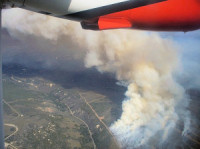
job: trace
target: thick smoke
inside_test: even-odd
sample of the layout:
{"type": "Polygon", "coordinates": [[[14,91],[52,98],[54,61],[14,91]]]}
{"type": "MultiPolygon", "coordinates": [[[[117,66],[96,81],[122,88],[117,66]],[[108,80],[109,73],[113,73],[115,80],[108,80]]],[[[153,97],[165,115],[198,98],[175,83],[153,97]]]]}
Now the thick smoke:
{"type": "Polygon", "coordinates": [[[178,120],[183,120],[185,125],[182,136],[188,131],[190,123],[189,114],[186,109],[188,102],[184,96],[184,91],[182,87],[176,83],[176,82],[173,78],[173,71],[177,68],[178,62],[176,54],[176,48],[170,40],[166,39],[162,39],[156,34],[147,34],[140,32],[123,31],[112,31],[103,33],[99,35],[96,41],[88,44],[90,45],[89,51],[86,57],[85,62],[87,67],[95,66],[100,72],[110,72],[116,74],[117,79],[127,85],[126,99],[123,103],[123,111],[120,119],[115,122],[111,127],[112,130],[124,147],[129,148],[138,147],[145,144],[153,137],[157,136],[157,143],[164,143],[170,134],[174,129],[178,120]],[[180,106],[180,102],[185,103],[180,106]],[[180,108],[176,108],[178,104],[180,108]]]}
{"type": "Polygon", "coordinates": [[[40,59],[41,54],[50,56],[50,58],[43,58],[44,63],[49,62],[45,66],[52,67],[56,65],[52,57],[56,52],[60,53],[58,57],[62,59],[57,63],[62,64],[69,58],[59,56],[65,53],[69,54],[72,61],[84,62],[86,68],[95,67],[101,72],[114,73],[120,84],[127,87],[126,98],[123,103],[123,111],[120,119],[113,123],[110,128],[121,144],[125,148],[136,148],[141,146],[146,147],[150,144],[153,138],[155,144],[161,144],[168,140],[171,134],[174,130],[178,121],[184,121],[184,127],[181,135],[186,134],[190,126],[190,116],[187,110],[188,101],[184,94],[184,89],[174,80],[173,75],[179,64],[176,45],[169,39],[161,38],[157,33],[148,33],[139,31],[125,30],[118,30],[95,32],[82,30],[79,24],[74,22],[64,20],[42,15],[18,9],[8,10],[3,13],[3,26],[9,31],[10,35],[20,41],[25,41],[31,44],[28,40],[37,40],[37,46],[41,49],[37,49],[38,55],[33,58],[40,59]],[[51,47],[43,45],[51,42],[51,47]]]}

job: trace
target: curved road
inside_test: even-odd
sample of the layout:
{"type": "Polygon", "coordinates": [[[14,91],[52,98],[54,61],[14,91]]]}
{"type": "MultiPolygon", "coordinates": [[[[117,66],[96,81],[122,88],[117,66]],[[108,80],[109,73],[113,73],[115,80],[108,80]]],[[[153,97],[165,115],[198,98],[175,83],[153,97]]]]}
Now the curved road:
{"type": "Polygon", "coordinates": [[[17,126],[13,124],[9,124],[7,123],[3,125],[6,125],[4,126],[14,127],[15,129],[15,131],[11,134],[5,138],[5,141],[11,137],[11,136],[15,135],[18,131],[19,130],[17,126]]]}
{"type": "MultiPolygon", "coordinates": [[[[15,129],[15,131],[11,134],[5,138],[5,142],[7,140],[14,135],[19,131],[18,126],[17,126],[14,124],[6,123],[3,125],[7,126],[16,128],[15,129]]],[[[8,103],[4,100],[3,101],[13,112],[17,114],[17,118],[16,116],[17,119],[20,115],[21,114],[8,103]]],[[[6,143],[5,144],[6,146],[10,146],[15,149],[18,149],[16,147],[9,143],[4,142],[6,143]]]]}

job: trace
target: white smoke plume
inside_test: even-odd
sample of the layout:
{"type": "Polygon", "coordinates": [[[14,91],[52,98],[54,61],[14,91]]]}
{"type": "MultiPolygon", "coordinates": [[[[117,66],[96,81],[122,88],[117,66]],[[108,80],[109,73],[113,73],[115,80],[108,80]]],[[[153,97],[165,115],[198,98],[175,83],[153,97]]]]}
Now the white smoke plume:
{"type": "Polygon", "coordinates": [[[161,38],[157,33],[148,33],[139,31],[125,30],[118,30],[95,32],[82,30],[79,23],[69,21],[55,18],[17,9],[4,11],[3,16],[3,26],[8,29],[9,33],[14,37],[20,40],[25,40],[26,35],[33,35],[38,38],[42,37],[52,41],[55,45],[62,39],[64,44],[72,45],[65,49],[67,51],[74,51],[74,55],[82,53],[80,59],[84,59],[84,63],[86,68],[95,67],[101,72],[107,72],[115,74],[116,78],[123,84],[127,86],[126,97],[123,103],[123,111],[120,119],[113,123],[110,128],[121,144],[125,148],[136,148],[142,146],[148,148],[148,144],[152,138],[156,139],[157,144],[165,142],[174,130],[178,121],[184,121],[184,126],[183,135],[189,131],[190,123],[190,117],[189,113],[186,109],[188,105],[188,101],[184,94],[184,89],[173,79],[173,74],[179,64],[178,57],[176,51],[176,45],[169,39],[161,38]]]}

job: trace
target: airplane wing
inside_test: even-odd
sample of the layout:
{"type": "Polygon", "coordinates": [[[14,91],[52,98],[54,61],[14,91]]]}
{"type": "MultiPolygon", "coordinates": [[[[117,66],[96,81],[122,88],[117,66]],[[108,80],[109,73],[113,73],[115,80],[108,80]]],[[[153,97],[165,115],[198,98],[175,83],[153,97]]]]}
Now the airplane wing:
{"type": "Polygon", "coordinates": [[[200,27],[200,5],[199,0],[0,0],[1,8],[13,7],[17,7],[56,17],[73,20],[81,22],[82,28],[86,29],[95,30],[117,29],[120,28],[128,28],[144,30],[165,31],[185,31],[183,32],[199,29],[200,27]]]}
{"type": "MultiPolygon", "coordinates": [[[[67,17],[75,18],[80,19],[80,18],[83,19],[87,20],[90,19],[101,16],[108,14],[125,10],[131,9],[148,5],[160,2],[166,1],[168,0],[125,0],[127,1],[123,1],[116,3],[107,4],[107,5],[94,8],[85,10],[70,14],[67,15],[67,17]]],[[[115,0],[111,0],[113,1],[115,0]]]]}
{"type": "MultiPolygon", "coordinates": [[[[121,17],[104,17],[107,15],[115,13],[133,9],[157,3],[165,1],[168,1],[166,0],[127,0],[129,1],[125,1],[113,4],[95,8],[78,12],[77,13],[69,14],[68,13],[67,17],[83,19],[84,21],[81,22],[82,28],[86,29],[95,30],[99,30],[99,26],[100,24],[104,24],[104,28],[102,29],[121,28],[126,28],[131,27],[132,24],[131,23],[128,19],[129,18],[121,17]]],[[[128,11],[125,13],[129,13],[128,11]]]]}

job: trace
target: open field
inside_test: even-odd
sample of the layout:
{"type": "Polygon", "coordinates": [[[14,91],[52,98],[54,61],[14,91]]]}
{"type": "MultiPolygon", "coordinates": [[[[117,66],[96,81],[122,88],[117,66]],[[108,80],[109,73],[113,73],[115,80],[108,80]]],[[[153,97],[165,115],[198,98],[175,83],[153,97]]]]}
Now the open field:
{"type": "Polygon", "coordinates": [[[67,89],[48,80],[46,80],[40,77],[21,77],[4,75],[3,84],[4,82],[4,103],[5,131],[6,145],[11,148],[31,148],[35,149],[44,148],[50,148],[85,149],[91,149],[95,148],[102,149],[115,149],[120,148],[114,137],[108,127],[116,119],[115,114],[113,117],[111,111],[116,109],[116,104],[111,104],[112,102],[108,97],[94,91],[89,91],[77,88],[73,88],[67,89]],[[84,95],[84,99],[80,96],[79,92],[84,95]]]}

